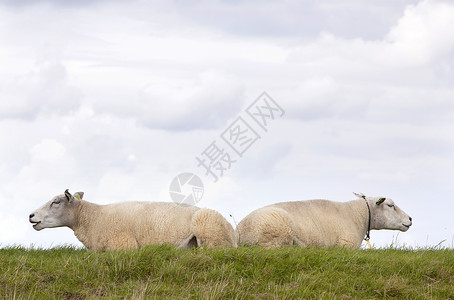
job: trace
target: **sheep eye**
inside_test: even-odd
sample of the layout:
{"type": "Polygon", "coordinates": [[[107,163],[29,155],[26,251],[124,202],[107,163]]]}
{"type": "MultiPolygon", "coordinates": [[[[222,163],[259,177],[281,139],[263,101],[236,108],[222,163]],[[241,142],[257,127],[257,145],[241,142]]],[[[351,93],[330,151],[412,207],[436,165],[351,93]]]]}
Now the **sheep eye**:
{"type": "Polygon", "coordinates": [[[388,207],[393,208],[394,206],[395,205],[389,204],[388,203],[388,207]]]}
{"type": "Polygon", "coordinates": [[[59,201],[55,201],[51,203],[51,206],[60,204],[60,201],[58,200],[59,201]]]}

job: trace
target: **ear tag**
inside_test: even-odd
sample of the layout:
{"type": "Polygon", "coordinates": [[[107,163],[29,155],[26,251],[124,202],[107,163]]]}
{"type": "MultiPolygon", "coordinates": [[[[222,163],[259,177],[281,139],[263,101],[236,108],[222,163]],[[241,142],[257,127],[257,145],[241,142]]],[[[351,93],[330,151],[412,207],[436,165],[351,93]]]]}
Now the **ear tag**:
{"type": "Polygon", "coordinates": [[[387,198],[379,198],[379,200],[375,203],[378,205],[382,204],[386,199],[387,198]]]}
{"type": "Polygon", "coordinates": [[[367,244],[369,248],[369,249],[373,249],[369,241],[369,239],[366,239],[367,244]]]}
{"type": "Polygon", "coordinates": [[[75,197],[76,198],[79,200],[80,200],[80,195],[78,194],[76,194],[75,197]]]}

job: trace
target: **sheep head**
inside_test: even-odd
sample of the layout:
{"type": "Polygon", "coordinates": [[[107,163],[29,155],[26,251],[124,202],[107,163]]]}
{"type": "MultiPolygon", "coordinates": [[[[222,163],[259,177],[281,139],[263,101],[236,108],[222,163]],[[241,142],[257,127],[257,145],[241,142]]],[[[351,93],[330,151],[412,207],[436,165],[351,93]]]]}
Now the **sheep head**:
{"type": "Polygon", "coordinates": [[[412,218],[408,215],[396,205],[392,199],[383,197],[367,197],[361,193],[354,193],[357,197],[363,199],[367,202],[370,209],[371,215],[371,229],[381,230],[379,229],[399,230],[404,232],[408,230],[412,224],[412,218]]]}
{"type": "Polygon", "coordinates": [[[34,224],[33,228],[38,231],[47,228],[63,227],[64,226],[72,227],[75,221],[78,203],[83,198],[84,192],[76,192],[73,197],[67,189],[64,193],[55,197],[33,212],[29,216],[30,223],[34,224]]]}

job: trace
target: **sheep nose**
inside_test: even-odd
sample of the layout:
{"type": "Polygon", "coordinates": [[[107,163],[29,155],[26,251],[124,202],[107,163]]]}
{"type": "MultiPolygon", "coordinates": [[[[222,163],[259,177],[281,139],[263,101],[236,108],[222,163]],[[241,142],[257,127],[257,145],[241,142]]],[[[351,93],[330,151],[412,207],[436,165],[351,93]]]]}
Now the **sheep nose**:
{"type": "Polygon", "coordinates": [[[413,218],[409,217],[409,220],[412,221],[412,219],[413,218]]]}
{"type": "Polygon", "coordinates": [[[29,219],[33,218],[35,215],[36,214],[32,213],[29,215],[29,219]]]}

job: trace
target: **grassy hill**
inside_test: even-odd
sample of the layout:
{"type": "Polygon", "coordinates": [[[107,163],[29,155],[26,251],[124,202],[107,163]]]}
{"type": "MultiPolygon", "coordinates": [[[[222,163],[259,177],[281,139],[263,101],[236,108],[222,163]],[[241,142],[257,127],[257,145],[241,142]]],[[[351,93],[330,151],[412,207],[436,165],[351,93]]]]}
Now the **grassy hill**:
{"type": "Polygon", "coordinates": [[[259,248],[245,248],[218,250],[208,249],[178,250],[168,245],[146,247],[136,250],[101,253],[89,252],[83,249],[68,247],[48,249],[31,249],[12,247],[0,249],[0,299],[74,299],[97,298],[124,298],[147,299],[151,298],[260,299],[330,298],[365,299],[390,297],[412,299],[454,299],[454,250],[421,250],[391,249],[350,251],[342,248],[322,249],[292,247],[276,250],[266,250],[259,248]]]}

